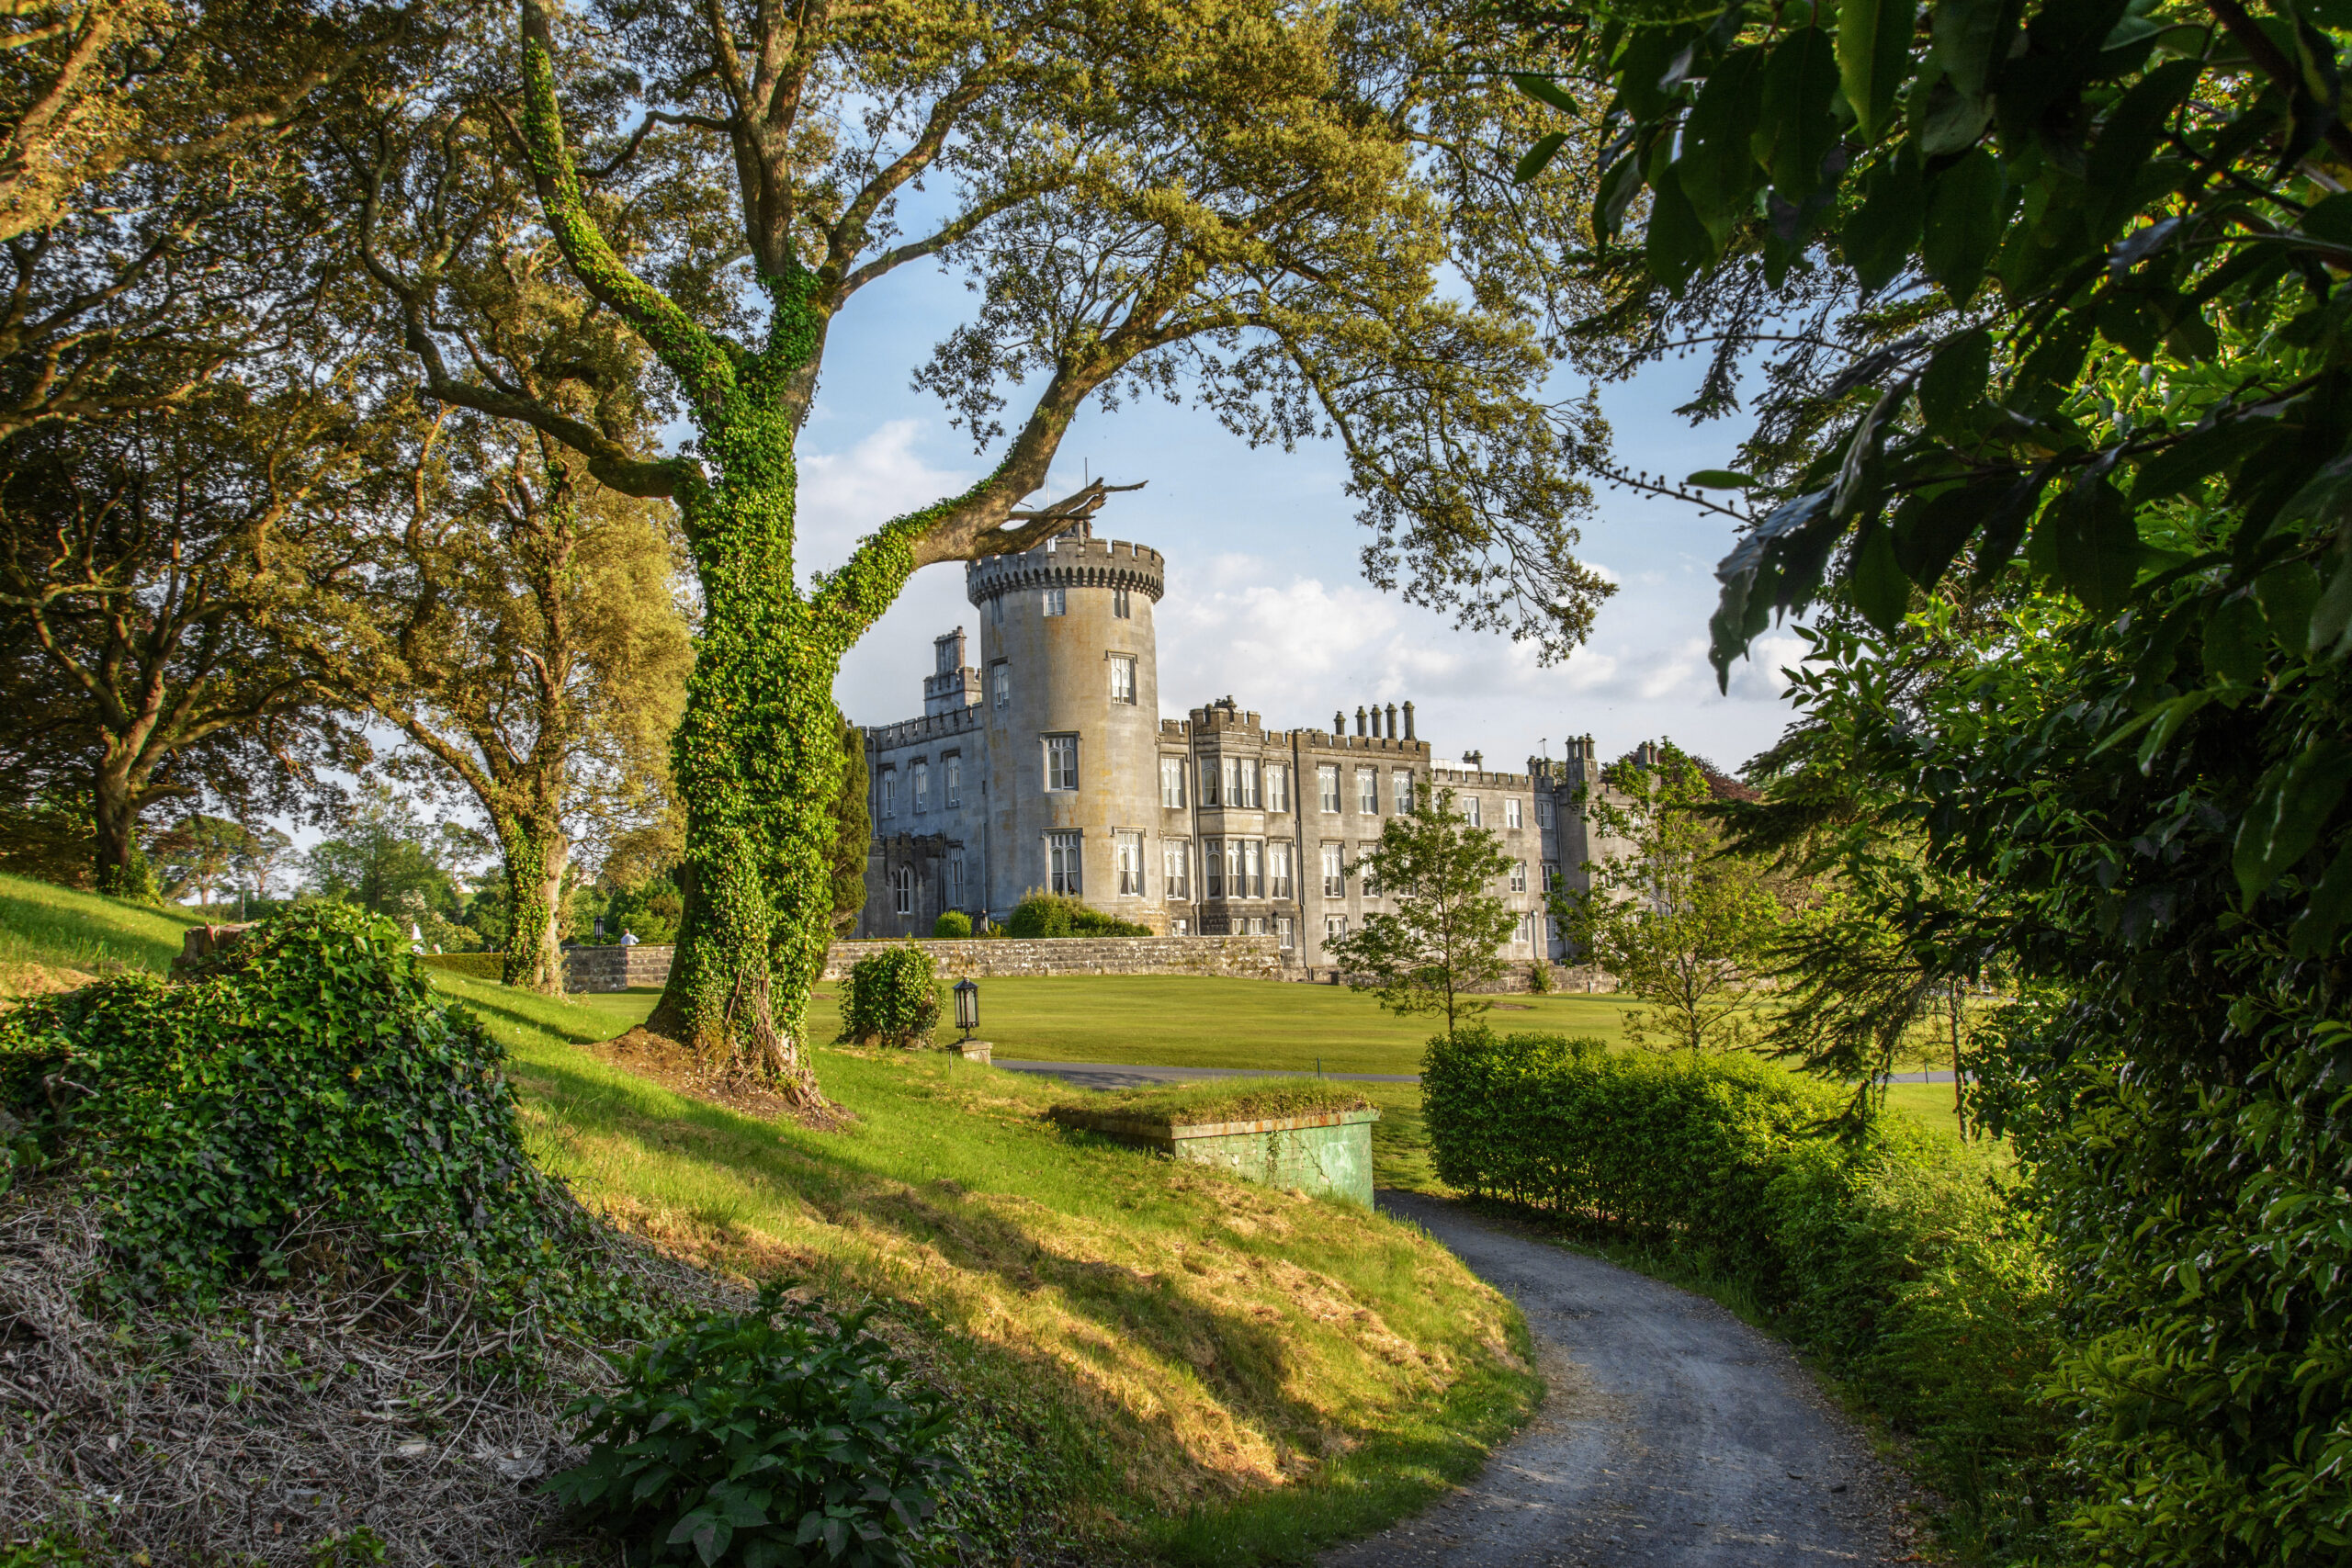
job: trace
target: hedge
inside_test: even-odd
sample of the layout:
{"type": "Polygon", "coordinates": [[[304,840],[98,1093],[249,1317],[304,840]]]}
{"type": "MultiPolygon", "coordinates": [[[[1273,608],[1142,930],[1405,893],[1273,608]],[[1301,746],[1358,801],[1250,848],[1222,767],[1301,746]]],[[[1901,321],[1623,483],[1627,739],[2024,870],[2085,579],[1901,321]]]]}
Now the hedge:
{"type": "Polygon", "coordinates": [[[911,944],[888,948],[859,961],[852,967],[841,1012],[842,1029],[837,1042],[865,1043],[877,1039],[899,1047],[911,1048],[929,1044],[942,1010],[934,962],[927,952],[911,944]]]}
{"type": "Polygon", "coordinates": [[[2013,1198],[1998,1159],[1900,1117],[1879,1119],[1859,1136],[1840,1137],[1829,1123],[1847,1102],[1843,1091],[1755,1059],[1611,1052],[1597,1041],[1473,1030],[1430,1042],[1422,1070],[1424,1111],[1438,1175],[1461,1190],[1543,1212],[1585,1235],[1634,1242],[1669,1254],[1686,1269],[1734,1280],[1784,1332],[1880,1415],[1914,1435],[1928,1480],[1967,1517],[1963,1532],[1988,1554],[2048,1546],[2044,1519],[2060,1422],[2040,1392],[2052,1366],[2054,1273],[2043,1235],[2013,1198]]]}

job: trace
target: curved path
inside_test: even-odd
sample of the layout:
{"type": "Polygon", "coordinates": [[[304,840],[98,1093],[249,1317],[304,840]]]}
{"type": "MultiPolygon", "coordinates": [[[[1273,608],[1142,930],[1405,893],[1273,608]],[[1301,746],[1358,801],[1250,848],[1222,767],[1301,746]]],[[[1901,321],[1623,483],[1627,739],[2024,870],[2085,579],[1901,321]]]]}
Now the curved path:
{"type": "Polygon", "coordinates": [[[1796,1568],[1915,1560],[1897,1483],[1877,1463],[1864,1437],[1828,1402],[1788,1348],[1704,1298],[1490,1224],[1437,1198],[1384,1191],[1383,1210],[1418,1224],[1521,1306],[1536,1340],[1549,1395],[1531,1427],[1493,1455],[1480,1478],[1421,1516],[1322,1556],[1323,1568],[1374,1568],[1453,1562],[1476,1568],[1796,1568]]]}

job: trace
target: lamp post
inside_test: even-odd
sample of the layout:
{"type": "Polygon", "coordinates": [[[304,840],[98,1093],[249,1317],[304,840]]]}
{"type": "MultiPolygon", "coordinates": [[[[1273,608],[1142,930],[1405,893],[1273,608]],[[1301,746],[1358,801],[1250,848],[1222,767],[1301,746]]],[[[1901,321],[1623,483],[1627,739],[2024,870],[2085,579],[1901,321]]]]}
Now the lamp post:
{"type": "Polygon", "coordinates": [[[956,1026],[963,1031],[965,1042],[968,1043],[974,1031],[978,1027],[978,986],[972,979],[967,977],[958,981],[953,988],[955,1000],[955,1020],[956,1026]]]}

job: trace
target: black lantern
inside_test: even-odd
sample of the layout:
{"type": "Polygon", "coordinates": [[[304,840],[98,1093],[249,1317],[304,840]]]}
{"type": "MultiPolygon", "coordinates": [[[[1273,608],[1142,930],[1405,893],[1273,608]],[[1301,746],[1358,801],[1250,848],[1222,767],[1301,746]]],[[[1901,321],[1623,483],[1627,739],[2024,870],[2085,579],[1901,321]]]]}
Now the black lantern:
{"type": "Polygon", "coordinates": [[[978,987],[973,980],[967,977],[958,981],[953,988],[955,999],[956,1025],[963,1031],[966,1042],[969,1040],[973,1031],[978,1027],[978,987]]]}

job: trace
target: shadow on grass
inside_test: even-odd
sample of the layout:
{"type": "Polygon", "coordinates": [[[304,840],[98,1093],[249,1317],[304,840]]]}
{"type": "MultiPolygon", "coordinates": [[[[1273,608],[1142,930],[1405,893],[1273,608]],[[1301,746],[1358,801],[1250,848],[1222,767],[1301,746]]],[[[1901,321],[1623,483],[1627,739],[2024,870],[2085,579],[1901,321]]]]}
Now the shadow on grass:
{"type": "MultiPolygon", "coordinates": [[[[940,1150],[941,1174],[1021,1194],[1008,1206],[950,1180],[910,1181],[910,1144],[888,1144],[888,1104],[860,1104],[867,1120],[856,1134],[816,1134],[686,1099],[595,1062],[550,1060],[545,1052],[516,1060],[514,1070],[567,1128],[583,1136],[628,1140],[713,1163],[737,1180],[807,1205],[847,1237],[862,1237],[887,1259],[934,1259],[963,1275],[970,1297],[1016,1303],[1046,1292],[1071,1323],[1062,1355],[995,1337],[964,1342],[1001,1386],[1055,1391],[1063,1451],[1095,1453],[1084,1488],[1170,1560],[1211,1564],[1293,1560],[1319,1545],[1383,1526],[1476,1472],[1492,1444],[1518,1427],[1541,1395],[1532,1377],[1479,1356],[1442,1395],[1383,1416],[1374,1429],[1350,1429],[1292,1390],[1307,1370],[1279,1327],[1187,1292],[1180,1276],[1086,1256],[1052,1232],[1057,1221],[1193,1231],[1184,1241],[1215,1240],[1242,1254],[1262,1251],[1238,1236],[1207,1234],[1137,1211],[1173,1200],[1148,1156],[1104,1141],[1087,1148],[1042,1123],[975,1115],[973,1140],[940,1150]],[[1264,1433],[1283,1467],[1308,1479],[1233,1496],[1235,1472],[1189,1447],[1170,1392],[1188,1382],[1235,1424],[1264,1433]],[[1142,1393],[1148,1413],[1071,1373],[1071,1359],[1090,1360],[1102,1382],[1142,1393]],[[1198,1499],[1188,1513],[1137,1516],[1138,1491],[1166,1502],[1198,1499]],[[1070,1167],[1057,1195],[1046,1168],[1070,1167]],[[1027,1195],[1040,1191],[1067,1200],[1061,1208],[1027,1195]],[[1024,1225],[1020,1214],[1033,1204],[1039,1223],[1024,1225]]],[[[842,1258],[831,1263],[849,1287],[879,1292],[888,1280],[842,1258]]],[[[944,1097],[944,1087],[910,1078],[893,1088],[913,1099],[944,1097]]],[[[1532,1358],[1521,1327],[1514,1347],[1522,1363],[1532,1358]]],[[[760,1204],[726,1204],[731,1223],[760,1204]]]]}

